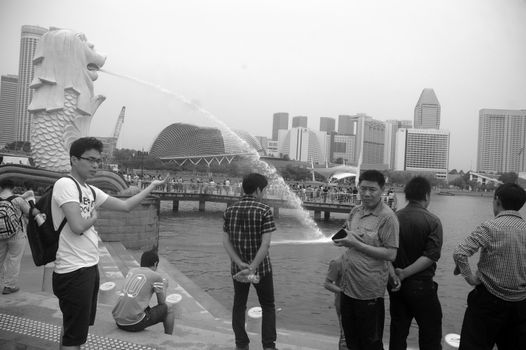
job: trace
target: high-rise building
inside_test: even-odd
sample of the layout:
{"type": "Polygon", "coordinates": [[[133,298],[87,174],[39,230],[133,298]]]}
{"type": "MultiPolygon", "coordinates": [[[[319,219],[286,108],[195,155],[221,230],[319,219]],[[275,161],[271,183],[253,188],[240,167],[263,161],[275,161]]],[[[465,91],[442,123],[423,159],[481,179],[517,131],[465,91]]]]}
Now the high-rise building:
{"type": "Polygon", "coordinates": [[[477,156],[477,170],[481,172],[522,172],[526,171],[526,110],[480,109],[479,114],[478,147],[477,156]]]}
{"type": "Polygon", "coordinates": [[[337,163],[352,164],[356,164],[355,152],[356,142],[356,135],[342,135],[335,132],[331,132],[327,137],[328,140],[326,148],[327,148],[328,158],[331,162],[337,163]]]}
{"type": "Polygon", "coordinates": [[[31,116],[28,109],[32,96],[32,92],[29,87],[32,80],[34,71],[33,66],[33,60],[37,44],[41,36],[49,30],[40,26],[23,25],[21,31],[19,66],[16,113],[16,139],[19,141],[30,141],[30,136],[31,116]]]}
{"type": "Polygon", "coordinates": [[[320,129],[318,130],[328,133],[334,132],[336,130],[335,127],[336,122],[334,118],[324,117],[320,117],[320,129]]]}
{"type": "Polygon", "coordinates": [[[298,127],[307,128],[308,121],[308,117],[306,116],[296,116],[292,118],[292,128],[298,127]]]}
{"type": "Polygon", "coordinates": [[[433,89],[425,88],[422,92],[418,101],[415,107],[414,116],[414,129],[440,129],[440,118],[441,108],[439,102],[433,89]]]}
{"type": "Polygon", "coordinates": [[[294,160],[306,162],[310,162],[324,164],[326,161],[326,133],[324,132],[314,131],[307,128],[299,127],[297,128],[292,128],[289,130],[281,130],[279,133],[279,148],[280,152],[283,156],[287,155],[290,160],[294,160]]]}
{"type": "Polygon", "coordinates": [[[396,143],[395,170],[399,170],[419,172],[429,172],[434,173],[437,178],[446,179],[449,165],[449,154],[450,132],[446,130],[428,129],[408,129],[402,128],[397,131],[396,138],[396,143]]]}
{"type": "Polygon", "coordinates": [[[273,118],[272,140],[276,141],[278,140],[279,130],[288,130],[288,124],[289,114],[287,113],[274,113],[273,118]]]}
{"type": "Polygon", "coordinates": [[[11,142],[16,141],[15,128],[16,118],[15,120],[16,110],[16,96],[17,92],[18,76],[14,75],[2,75],[0,79],[0,148],[11,142]]]}
{"type": "Polygon", "coordinates": [[[400,121],[392,120],[387,120],[385,123],[384,159],[384,161],[387,165],[388,169],[394,169],[395,165],[395,160],[396,138],[396,133],[400,126],[400,121]]]}
{"type": "Polygon", "coordinates": [[[356,133],[356,122],[355,118],[352,117],[354,116],[346,115],[339,115],[338,118],[338,134],[349,135],[355,135],[356,133]]]}

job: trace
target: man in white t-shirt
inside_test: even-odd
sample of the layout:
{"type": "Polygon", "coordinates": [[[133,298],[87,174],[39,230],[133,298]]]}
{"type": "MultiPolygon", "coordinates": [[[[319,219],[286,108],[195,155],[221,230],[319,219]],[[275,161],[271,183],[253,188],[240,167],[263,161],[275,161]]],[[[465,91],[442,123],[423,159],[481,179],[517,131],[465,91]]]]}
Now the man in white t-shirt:
{"type": "Polygon", "coordinates": [[[161,180],[154,180],[147,188],[135,195],[126,199],[121,199],[110,196],[94,186],[87,185],[86,181],[96,173],[101,162],[101,155],[103,146],[100,140],[92,137],[84,137],[73,142],[70,148],[71,176],[59,179],[55,184],[53,189],[52,212],[54,227],[58,228],[64,217],[68,219],[60,235],[53,276],[53,291],[59,300],[59,305],[63,315],[63,325],[60,349],[78,349],[86,342],[89,326],[94,324],[97,304],[97,297],[99,286],[99,279],[98,264],[99,260],[98,245],[98,234],[94,227],[97,217],[96,208],[101,207],[107,209],[128,212],[138,205],[157,186],[165,184],[168,178],[161,180]]]}

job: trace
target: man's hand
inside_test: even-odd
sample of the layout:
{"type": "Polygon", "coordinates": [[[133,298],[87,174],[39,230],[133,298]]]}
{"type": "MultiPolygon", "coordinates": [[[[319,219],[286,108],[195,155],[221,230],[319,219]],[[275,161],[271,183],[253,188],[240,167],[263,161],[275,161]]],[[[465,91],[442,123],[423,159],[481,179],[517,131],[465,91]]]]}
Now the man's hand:
{"type": "Polygon", "coordinates": [[[361,242],[358,240],[353,231],[346,230],[347,234],[347,236],[343,238],[334,240],[334,244],[337,246],[342,246],[349,247],[349,248],[358,246],[361,242]]]}
{"type": "Polygon", "coordinates": [[[404,269],[398,268],[397,269],[396,267],[395,272],[401,282],[407,277],[405,272],[404,269]]]}
{"type": "Polygon", "coordinates": [[[481,284],[481,282],[478,276],[478,273],[474,274],[476,275],[471,275],[467,277],[465,277],[465,279],[469,285],[476,286],[480,284],[481,284]]]}
{"type": "Polygon", "coordinates": [[[390,273],[389,277],[388,282],[391,287],[391,291],[393,292],[397,292],[401,289],[402,283],[402,282],[399,277],[395,274],[396,275],[391,275],[390,273]]]}
{"type": "Polygon", "coordinates": [[[152,183],[155,187],[159,186],[164,185],[168,182],[169,176],[168,174],[164,179],[160,180],[153,180],[152,183]]]}

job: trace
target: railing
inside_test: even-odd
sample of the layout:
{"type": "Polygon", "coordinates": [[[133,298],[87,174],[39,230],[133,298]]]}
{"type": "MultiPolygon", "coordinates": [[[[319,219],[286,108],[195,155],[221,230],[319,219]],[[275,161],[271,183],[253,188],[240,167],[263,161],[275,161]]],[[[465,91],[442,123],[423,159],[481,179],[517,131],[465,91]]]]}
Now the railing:
{"type": "MultiPolygon", "coordinates": [[[[269,186],[266,192],[266,198],[284,200],[291,200],[294,193],[303,203],[336,204],[347,205],[352,206],[361,204],[359,197],[355,194],[347,192],[331,190],[327,192],[314,190],[301,190],[281,191],[269,186]]],[[[158,186],[155,190],[156,192],[190,194],[201,194],[220,195],[237,197],[242,194],[240,186],[236,184],[232,185],[201,183],[187,183],[170,182],[162,186],[158,186]]],[[[397,205],[396,198],[392,199],[386,195],[382,195],[382,200],[395,210],[397,205]]],[[[141,188],[145,188],[149,185],[150,181],[139,181],[137,185],[141,188]]]]}

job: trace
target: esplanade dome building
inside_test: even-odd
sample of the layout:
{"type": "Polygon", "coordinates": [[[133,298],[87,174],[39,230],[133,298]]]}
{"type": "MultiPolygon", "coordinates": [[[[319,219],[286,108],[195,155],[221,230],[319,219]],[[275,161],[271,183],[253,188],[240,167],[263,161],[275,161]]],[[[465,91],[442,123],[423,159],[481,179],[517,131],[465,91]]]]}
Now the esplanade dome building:
{"type": "Polygon", "coordinates": [[[219,162],[220,158],[225,157],[230,158],[229,162],[236,156],[240,156],[254,154],[254,150],[263,155],[263,149],[257,139],[246,132],[237,130],[233,131],[235,134],[216,128],[199,126],[182,123],[174,123],[162,130],[154,141],[150,151],[150,155],[157,157],[164,161],[173,161],[178,162],[187,159],[215,159],[219,162]]]}

